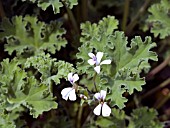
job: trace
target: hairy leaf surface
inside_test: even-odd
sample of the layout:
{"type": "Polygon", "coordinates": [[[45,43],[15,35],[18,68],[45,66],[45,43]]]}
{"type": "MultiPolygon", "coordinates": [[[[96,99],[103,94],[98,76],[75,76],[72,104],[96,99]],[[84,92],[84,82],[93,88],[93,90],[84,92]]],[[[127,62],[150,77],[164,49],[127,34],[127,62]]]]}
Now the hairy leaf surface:
{"type": "Polygon", "coordinates": [[[117,31],[113,31],[117,28],[118,22],[111,16],[106,17],[108,18],[103,18],[103,20],[99,21],[99,24],[91,24],[89,21],[81,25],[82,33],[81,41],[82,43],[81,47],[79,47],[79,52],[77,53],[77,57],[80,61],[77,63],[77,67],[80,73],[85,73],[89,76],[87,78],[94,76],[94,66],[89,65],[87,62],[90,58],[88,55],[89,52],[97,53],[98,52],[103,52],[104,54],[102,60],[111,59],[112,63],[109,65],[101,65],[101,72],[99,75],[100,78],[106,80],[105,85],[98,81],[97,85],[100,85],[100,89],[106,89],[106,87],[110,87],[110,93],[107,97],[112,100],[113,105],[117,105],[120,108],[124,108],[124,103],[128,100],[121,95],[125,92],[129,92],[129,94],[133,94],[134,90],[141,91],[142,87],[141,86],[145,84],[144,78],[140,78],[140,74],[142,70],[148,71],[149,65],[148,60],[152,60],[156,61],[157,57],[155,53],[149,50],[156,46],[156,44],[152,42],[150,37],[146,37],[144,41],[139,37],[137,36],[129,42],[127,41],[127,37],[125,37],[123,32],[117,31]]]}
{"type": "Polygon", "coordinates": [[[40,74],[41,72],[41,76],[40,78],[42,83],[46,84],[47,85],[51,85],[51,82],[54,81],[56,85],[60,83],[60,79],[63,78],[67,79],[67,77],[68,73],[73,72],[76,70],[74,69],[72,64],[68,63],[69,62],[61,61],[61,60],[57,62],[57,60],[55,59],[50,58],[50,56],[49,54],[45,55],[44,53],[40,54],[36,56],[28,58],[25,64],[25,68],[27,68],[34,67],[40,74]]]}
{"type": "MultiPolygon", "coordinates": [[[[53,6],[52,7],[55,14],[60,12],[60,8],[63,7],[63,3],[61,2],[64,2],[68,8],[69,7],[71,10],[73,7],[73,6],[78,4],[77,0],[60,0],[62,1],[58,0],[47,0],[49,1],[45,0],[28,0],[32,2],[32,3],[36,3],[38,6],[39,7],[43,10],[46,10],[49,6],[53,6]]],[[[27,0],[23,0],[21,1],[25,1],[27,0]]]]}
{"type": "Polygon", "coordinates": [[[66,40],[63,38],[62,37],[63,34],[65,34],[65,30],[62,28],[61,27],[61,22],[51,21],[50,24],[45,24],[44,22],[38,21],[39,20],[35,17],[27,16],[23,18],[22,16],[15,16],[17,17],[13,17],[11,23],[9,20],[5,19],[4,20],[2,23],[3,27],[2,25],[3,32],[0,33],[0,38],[5,37],[7,41],[7,43],[5,46],[5,50],[11,55],[15,50],[17,54],[17,55],[21,55],[22,53],[29,54],[36,54],[43,51],[47,51],[54,54],[56,51],[57,50],[58,51],[67,44],[66,40]]]}
{"type": "Polygon", "coordinates": [[[57,108],[57,104],[54,100],[53,96],[49,89],[49,87],[44,84],[39,82],[32,76],[33,77],[28,77],[27,73],[23,70],[25,69],[20,68],[21,64],[17,63],[16,59],[15,59],[10,62],[9,62],[8,58],[1,63],[2,66],[0,78],[0,82],[1,86],[0,85],[1,91],[0,99],[2,100],[3,104],[5,104],[4,110],[11,111],[13,111],[17,109],[18,107],[23,106],[24,106],[30,110],[30,114],[34,116],[35,118],[37,117],[45,111],[48,111],[52,109],[57,108]]]}
{"type": "Polygon", "coordinates": [[[154,109],[150,109],[146,107],[142,107],[144,108],[140,108],[133,110],[133,112],[131,114],[132,118],[132,122],[130,122],[129,127],[130,128],[131,125],[131,127],[140,128],[154,128],[152,127],[157,128],[163,128],[163,124],[159,122],[158,117],[157,119],[157,114],[158,114],[156,110],[154,109]]]}
{"type": "Polygon", "coordinates": [[[151,13],[148,18],[148,21],[152,23],[153,25],[152,29],[151,27],[151,32],[155,34],[154,35],[156,38],[159,34],[161,39],[162,39],[170,35],[170,17],[169,13],[170,5],[170,1],[168,0],[161,0],[161,2],[157,4],[152,5],[149,9],[150,14],[151,13]]]}

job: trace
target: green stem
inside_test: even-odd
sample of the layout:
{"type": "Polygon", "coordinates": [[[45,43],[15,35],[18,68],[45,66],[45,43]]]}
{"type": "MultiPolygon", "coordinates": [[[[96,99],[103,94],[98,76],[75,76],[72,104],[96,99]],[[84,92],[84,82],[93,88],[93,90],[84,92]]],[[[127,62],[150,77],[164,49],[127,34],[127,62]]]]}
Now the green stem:
{"type": "Polygon", "coordinates": [[[96,72],[93,78],[93,81],[96,92],[98,92],[95,80],[96,80],[97,73],[96,72]]]}
{"type": "Polygon", "coordinates": [[[81,120],[83,109],[83,105],[80,105],[78,113],[77,124],[77,128],[81,128],[81,120]]]}
{"type": "Polygon", "coordinates": [[[158,86],[153,89],[145,94],[145,95],[140,98],[143,99],[147,97],[160,89],[170,84],[170,78],[169,78],[166,80],[158,86]]]}
{"type": "Polygon", "coordinates": [[[126,29],[127,20],[129,12],[129,6],[130,0],[125,0],[124,9],[123,19],[122,24],[122,30],[125,31],[126,29]]]}
{"type": "Polygon", "coordinates": [[[95,115],[91,113],[93,112],[91,111],[86,118],[82,125],[82,127],[84,127],[83,124],[84,125],[91,120],[94,116],[95,115]]]}
{"type": "Polygon", "coordinates": [[[0,17],[2,18],[6,17],[2,3],[2,1],[0,0],[0,17]]]}
{"type": "Polygon", "coordinates": [[[82,2],[82,10],[81,8],[82,12],[82,18],[83,22],[87,20],[88,9],[87,11],[88,7],[88,2],[89,1],[85,0],[80,1],[82,2]]]}
{"type": "Polygon", "coordinates": [[[146,9],[148,6],[151,0],[145,0],[145,2],[141,8],[139,10],[132,20],[127,27],[126,31],[127,29],[126,34],[129,35],[135,26],[138,22],[138,20],[141,16],[146,10],[146,9]]]}
{"type": "Polygon", "coordinates": [[[170,98],[170,93],[163,98],[159,98],[158,102],[155,103],[154,108],[158,109],[162,107],[160,106],[163,106],[170,98]]]}
{"type": "Polygon", "coordinates": [[[140,107],[139,102],[139,98],[138,100],[137,95],[134,95],[134,102],[137,108],[139,108],[140,107]]]}
{"type": "Polygon", "coordinates": [[[170,56],[168,56],[160,65],[155,68],[148,74],[146,78],[148,79],[152,77],[160,71],[170,63],[170,56]]]}
{"type": "Polygon", "coordinates": [[[71,9],[67,7],[64,1],[63,4],[64,5],[66,9],[71,22],[76,33],[77,34],[79,35],[80,34],[78,26],[75,18],[71,10],[69,10],[71,9]]]}

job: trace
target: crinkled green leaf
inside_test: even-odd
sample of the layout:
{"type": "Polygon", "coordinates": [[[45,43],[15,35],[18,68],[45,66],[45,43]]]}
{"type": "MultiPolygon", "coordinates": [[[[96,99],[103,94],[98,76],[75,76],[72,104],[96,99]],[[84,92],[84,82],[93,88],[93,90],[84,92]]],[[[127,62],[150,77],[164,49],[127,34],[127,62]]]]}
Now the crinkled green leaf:
{"type": "Polygon", "coordinates": [[[18,56],[19,55],[23,53],[28,54],[34,54],[38,53],[42,51],[46,51],[50,52],[54,54],[56,51],[57,50],[58,51],[67,44],[66,40],[63,38],[62,37],[63,34],[65,34],[65,30],[62,28],[61,27],[61,23],[59,22],[53,21],[49,23],[51,24],[45,24],[44,22],[38,21],[36,17],[27,16],[23,18],[22,16],[15,16],[17,17],[13,17],[11,22],[10,22],[7,20],[2,21],[3,32],[0,32],[0,36],[1,38],[4,37],[7,39],[7,43],[5,46],[5,51],[9,51],[7,52],[11,55],[15,50],[18,56]]]}
{"type": "MultiPolygon", "coordinates": [[[[47,0],[49,1],[45,0],[28,0],[32,2],[32,3],[36,3],[38,6],[39,7],[43,10],[45,10],[50,6],[52,6],[53,10],[55,14],[60,12],[60,8],[64,6],[63,5],[62,2],[64,2],[71,10],[73,7],[73,6],[78,4],[78,1],[76,0],[62,0],[62,1],[61,3],[60,0],[47,0]]],[[[27,0],[23,0],[21,1],[25,1],[27,0]]]]}
{"type": "MultiPolygon", "coordinates": [[[[22,89],[20,88],[22,87],[24,83],[23,79],[26,78],[26,73],[18,67],[19,64],[17,60],[15,59],[17,58],[13,59],[10,63],[9,60],[10,59],[6,59],[1,63],[2,69],[1,67],[0,82],[2,84],[1,87],[1,94],[5,94],[4,93],[6,94],[12,91],[11,89],[13,88],[14,89],[16,87],[18,87],[18,89],[22,89]]],[[[15,90],[17,90],[16,88],[15,90]]]]}
{"type": "Polygon", "coordinates": [[[159,121],[157,117],[158,114],[156,110],[154,109],[150,109],[146,107],[142,107],[144,108],[140,108],[133,110],[132,114],[131,112],[132,119],[132,123],[131,121],[129,125],[132,125],[133,123],[133,127],[138,128],[163,128],[163,124],[160,122],[159,121]]]}
{"type": "Polygon", "coordinates": [[[155,34],[154,35],[156,38],[159,34],[161,39],[162,39],[170,35],[170,18],[169,14],[170,6],[170,1],[168,0],[161,0],[161,2],[156,4],[154,4],[149,8],[149,12],[151,13],[148,18],[148,21],[152,23],[153,25],[151,29],[151,32],[155,34]]]}
{"type": "Polygon", "coordinates": [[[43,9],[41,10],[45,10],[48,8],[46,7],[52,6],[53,10],[55,14],[60,12],[60,7],[62,7],[63,6],[61,2],[58,0],[50,0],[48,1],[44,0],[38,0],[37,2],[39,3],[37,5],[43,9]]]}
{"type": "Polygon", "coordinates": [[[80,72],[81,73],[85,73],[85,72],[89,74],[93,74],[93,70],[94,71],[91,67],[87,62],[88,59],[90,59],[88,55],[89,52],[92,52],[93,48],[95,48],[100,51],[105,51],[106,46],[106,42],[108,42],[108,38],[113,32],[117,27],[118,23],[118,22],[113,16],[109,16],[106,18],[102,18],[104,19],[100,21],[98,25],[96,23],[92,24],[89,22],[87,22],[83,24],[81,24],[82,33],[80,34],[82,35],[80,40],[82,43],[81,47],[77,48],[79,49],[79,52],[77,54],[77,58],[82,60],[76,64],[78,65],[77,67],[80,72]],[[87,70],[90,68],[92,70],[87,70]]]}
{"type": "Polygon", "coordinates": [[[13,111],[17,109],[18,107],[23,106],[27,107],[30,111],[30,114],[34,116],[32,117],[37,117],[45,111],[48,111],[52,109],[57,108],[57,104],[54,100],[53,96],[49,89],[49,87],[43,84],[38,82],[34,77],[28,77],[26,72],[20,67],[22,67],[15,59],[10,62],[9,62],[8,58],[1,63],[2,67],[0,77],[0,82],[1,86],[0,87],[1,93],[0,98],[5,105],[4,109],[8,111],[13,111]]]}
{"type": "Polygon", "coordinates": [[[41,73],[41,78],[40,76],[41,81],[44,81],[45,80],[52,75],[52,69],[56,60],[57,59],[53,59],[49,57],[51,56],[48,54],[45,55],[45,53],[41,53],[43,54],[39,54],[39,55],[28,58],[26,62],[25,63],[25,68],[28,68],[33,67],[38,70],[39,73],[41,73]]]}
{"type": "Polygon", "coordinates": [[[20,119],[20,116],[23,115],[19,112],[23,112],[25,109],[22,107],[16,108],[15,110],[8,112],[4,111],[5,106],[1,104],[0,111],[0,127],[3,128],[20,128],[25,125],[25,121],[22,119],[20,119]]]}
{"type": "Polygon", "coordinates": [[[102,89],[106,89],[107,86],[111,90],[107,97],[112,100],[113,105],[117,105],[120,108],[124,108],[124,103],[128,100],[122,96],[124,92],[128,92],[132,94],[136,88],[137,92],[142,90],[141,86],[145,84],[144,78],[140,78],[140,74],[142,70],[146,71],[150,68],[148,60],[152,60],[156,61],[157,57],[155,53],[149,50],[156,46],[156,44],[152,42],[150,37],[146,37],[144,42],[137,36],[129,42],[127,41],[127,37],[125,37],[123,32],[118,31],[114,32],[117,27],[117,20],[114,19],[114,17],[109,16],[100,21],[98,25],[96,24],[90,24],[90,22],[87,22],[81,25],[82,33],[81,41],[82,43],[81,47],[79,47],[79,51],[77,54],[78,61],[77,66],[79,73],[85,73],[88,75],[87,78],[91,79],[95,72],[93,68],[95,66],[90,66],[87,62],[89,58],[88,53],[93,51],[95,54],[100,51],[104,53],[102,60],[108,59],[112,59],[112,64],[108,65],[101,65],[101,72],[99,76],[101,80],[96,83],[102,89]],[[104,85],[101,83],[102,79],[105,79],[104,85]]]}
{"type": "Polygon", "coordinates": [[[40,76],[41,82],[42,82],[47,85],[51,85],[52,80],[53,82],[54,80],[55,84],[59,84],[60,83],[60,79],[64,78],[67,79],[67,77],[68,73],[73,72],[74,72],[75,68],[74,70],[73,65],[67,62],[63,61],[58,61],[57,63],[56,59],[54,59],[50,58],[50,55],[48,54],[45,55],[44,53],[40,54],[39,55],[28,58],[25,64],[25,68],[30,68],[31,66],[38,70],[39,73],[41,73],[41,78],[40,76]]]}
{"type": "Polygon", "coordinates": [[[53,97],[51,93],[49,93],[49,91],[48,86],[42,84],[38,84],[35,78],[33,77],[31,77],[27,79],[27,83],[25,83],[25,87],[22,89],[14,92],[14,96],[12,95],[11,94],[8,98],[8,101],[10,105],[9,107],[8,104],[6,110],[10,110],[15,108],[15,106],[23,105],[27,107],[30,111],[30,114],[33,115],[34,118],[36,118],[45,111],[49,111],[49,110],[57,108],[57,103],[55,102],[53,97]]]}
{"type": "Polygon", "coordinates": [[[3,128],[16,128],[16,126],[14,122],[14,120],[13,122],[10,118],[10,115],[8,114],[0,114],[0,127],[3,128]]]}
{"type": "Polygon", "coordinates": [[[55,83],[58,84],[60,83],[60,79],[65,78],[63,79],[67,79],[68,74],[71,72],[75,73],[75,68],[74,70],[73,65],[67,62],[63,61],[59,61],[55,63],[55,67],[57,68],[56,71],[56,75],[52,76],[50,79],[54,80],[55,83]]]}

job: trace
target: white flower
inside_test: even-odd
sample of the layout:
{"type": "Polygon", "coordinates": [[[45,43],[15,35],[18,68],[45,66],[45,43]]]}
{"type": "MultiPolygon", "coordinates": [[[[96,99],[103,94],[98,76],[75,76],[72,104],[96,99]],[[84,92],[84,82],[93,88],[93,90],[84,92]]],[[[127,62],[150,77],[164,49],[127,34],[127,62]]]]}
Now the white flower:
{"type": "Polygon", "coordinates": [[[106,102],[104,102],[104,100],[106,96],[106,91],[102,90],[101,89],[100,93],[96,93],[94,96],[98,101],[99,99],[99,103],[100,102],[98,106],[97,105],[93,111],[94,114],[99,116],[101,113],[102,111],[102,116],[106,117],[109,116],[110,116],[111,112],[111,108],[108,106],[106,102]]]}
{"type": "Polygon", "coordinates": [[[71,101],[75,101],[76,99],[76,95],[75,90],[76,92],[75,88],[76,84],[75,86],[74,84],[79,78],[78,74],[74,74],[73,76],[73,73],[69,73],[68,75],[68,79],[73,86],[74,87],[70,87],[64,88],[61,92],[62,98],[66,100],[68,100],[68,97],[71,101]]]}
{"type": "Polygon", "coordinates": [[[83,95],[85,94],[80,94],[80,98],[86,100],[87,100],[87,96],[83,95]]]}
{"type": "Polygon", "coordinates": [[[66,87],[68,88],[64,88],[61,92],[62,98],[66,100],[68,100],[68,97],[71,101],[75,101],[76,100],[76,96],[75,89],[72,87],[66,87]]]}
{"type": "Polygon", "coordinates": [[[96,67],[94,69],[99,75],[100,71],[100,65],[105,64],[111,64],[111,60],[105,60],[101,62],[101,60],[103,56],[103,52],[97,52],[96,56],[92,53],[88,53],[88,55],[93,59],[89,59],[88,62],[90,65],[94,65],[95,63],[96,67]]]}
{"type": "Polygon", "coordinates": [[[69,80],[71,84],[75,83],[79,78],[78,74],[74,74],[73,76],[73,73],[69,73],[68,76],[68,80],[69,80]]]}

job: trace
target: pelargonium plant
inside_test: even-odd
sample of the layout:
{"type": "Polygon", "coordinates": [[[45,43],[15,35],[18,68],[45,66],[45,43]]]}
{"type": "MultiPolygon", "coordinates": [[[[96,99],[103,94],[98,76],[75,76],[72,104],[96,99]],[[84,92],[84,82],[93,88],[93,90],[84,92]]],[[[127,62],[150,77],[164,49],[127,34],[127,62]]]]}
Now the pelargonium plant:
{"type": "Polygon", "coordinates": [[[152,1],[147,0],[138,2],[129,0],[123,1],[97,0],[84,0],[80,1],[76,0],[18,0],[14,1],[10,0],[4,1],[0,0],[0,66],[0,128],[100,128],[161,128],[170,126],[168,112],[170,106],[166,104],[170,96],[168,72],[159,72],[166,66],[168,71],[169,54],[169,36],[170,16],[169,18],[170,3],[168,0],[152,1]],[[161,59],[158,61],[158,54],[161,59]]]}

